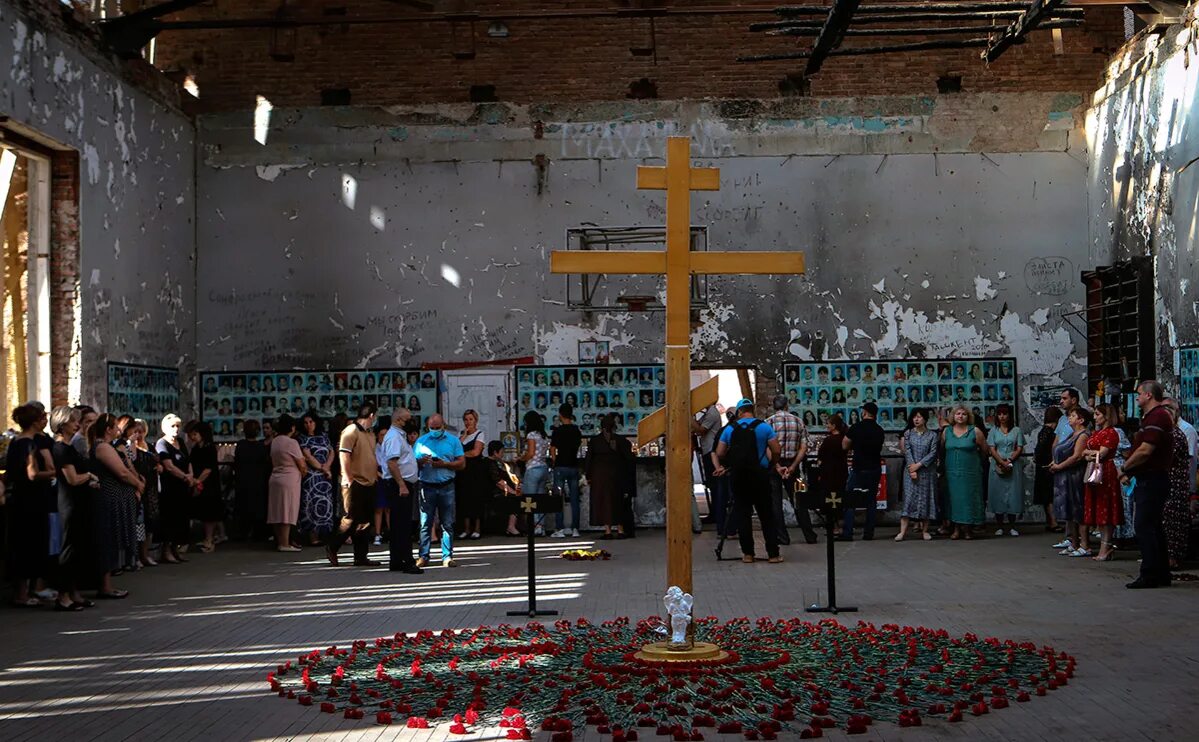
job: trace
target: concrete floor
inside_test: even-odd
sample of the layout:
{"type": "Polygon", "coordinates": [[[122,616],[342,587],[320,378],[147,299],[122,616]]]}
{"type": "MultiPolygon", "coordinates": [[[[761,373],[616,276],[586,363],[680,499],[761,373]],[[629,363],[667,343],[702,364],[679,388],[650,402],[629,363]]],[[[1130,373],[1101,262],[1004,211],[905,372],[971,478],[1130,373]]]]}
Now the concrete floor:
{"type": "MultiPolygon", "coordinates": [[[[215,740],[314,738],[360,740],[398,737],[423,741],[444,738],[448,724],[437,730],[405,730],[332,716],[270,696],[263,678],[276,663],[306,650],[404,631],[510,622],[503,612],[524,603],[524,541],[495,537],[462,545],[459,569],[432,568],[420,577],[394,575],[382,569],[329,568],[316,548],[291,556],[242,545],[226,545],[212,555],[192,554],[190,564],[154,568],[118,579],[133,596],[78,614],[12,609],[0,611],[0,739],[215,740]]],[[[863,738],[872,739],[1184,740],[1197,738],[1193,712],[1199,685],[1199,644],[1195,642],[1199,583],[1178,583],[1168,590],[1128,591],[1122,586],[1136,573],[1136,555],[1123,552],[1111,564],[1061,557],[1048,548],[1053,539],[1036,526],[1019,538],[893,543],[886,529],[877,541],[837,544],[840,602],[862,608],[842,620],[924,625],[1051,645],[1078,657],[1078,675],[1066,689],[956,726],[933,720],[918,730],[879,722],[863,738]]],[[[592,544],[588,539],[539,541],[541,602],[569,619],[658,614],[664,578],[664,533],[644,530],[635,540],[601,542],[615,555],[609,562],[569,562],[556,557],[563,547],[592,544]]],[[[714,534],[705,533],[694,542],[696,614],[792,616],[824,595],[824,544],[786,546],[784,565],[713,561],[714,534]]],[[[459,739],[496,739],[487,733],[459,739]]]]}

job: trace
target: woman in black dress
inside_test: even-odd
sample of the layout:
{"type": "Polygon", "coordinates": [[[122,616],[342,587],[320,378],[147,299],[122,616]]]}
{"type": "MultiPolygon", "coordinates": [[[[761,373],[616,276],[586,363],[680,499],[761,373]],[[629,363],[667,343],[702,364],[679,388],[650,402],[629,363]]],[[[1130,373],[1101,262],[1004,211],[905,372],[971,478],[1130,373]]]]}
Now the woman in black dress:
{"type": "Polygon", "coordinates": [[[625,495],[627,491],[627,471],[634,459],[630,441],[616,433],[615,415],[607,414],[601,418],[601,433],[592,437],[589,441],[583,468],[589,484],[590,504],[590,524],[604,526],[603,539],[613,539],[612,527],[617,528],[616,538],[625,538],[625,495]]]}
{"type": "Polygon", "coordinates": [[[49,502],[52,496],[50,484],[55,475],[55,470],[46,468],[39,452],[39,443],[35,439],[44,427],[47,419],[44,410],[29,403],[13,410],[12,417],[21,432],[9,443],[6,465],[7,485],[6,515],[8,531],[8,553],[6,561],[10,578],[15,584],[14,604],[21,607],[37,607],[40,601],[30,593],[31,582],[46,577],[50,550],[49,502]]]}
{"type": "MultiPolygon", "coordinates": [[[[89,459],[80,455],[70,441],[78,430],[80,417],[77,410],[66,406],[55,408],[50,417],[50,428],[55,435],[53,453],[58,479],[58,510],[62,524],[62,542],[59,555],[60,575],[60,588],[55,611],[78,611],[95,605],[91,601],[85,600],[79,592],[81,588],[94,586],[101,577],[97,564],[94,520],[99,492],[99,478],[92,473],[89,459]]],[[[111,584],[100,584],[101,592],[113,590],[111,584]]]]}
{"type": "Polygon", "coordinates": [[[155,450],[163,469],[160,493],[160,538],[162,545],[161,562],[176,563],[188,561],[180,556],[179,547],[186,547],[190,540],[190,524],[191,492],[195,483],[188,455],[179,438],[181,420],[176,414],[169,414],[161,421],[162,438],[157,442],[155,450]]]}
{"type": "Polygon", "coordinates": [[[248,539],[265,537],[265,526],[267,517],[268,483],[272,469],[269,448],[258,439],[261,429],[259,422],[253,419],[244,421],[244,438],[236,443],[233,459],[235,502],[235,512],[243,535],[248,539]]]}
{"type": "Polygon", "coordinates": [[[459,437],[465,454],[465,468],[455,476],[455,496],[457,513],[463,524],[463,531],[458,535],[459,539],[477,539],[481,538],[482,522],[487,498],[491,485],[484,456],[486,438],[484,432],[478,428],[478,416],[476,411],[472,409],[466,411],[463,416],[464,428],[459,437]]]}
{"type": "Polygon", "coordinates": [[[204,539],[199,546],[200,551],[205,553],[213,551],[215,547],[214,538],[217,528],[224,520],[224,503],[221,490],[216,449],[213,442],[212,428],[208,423],[201,421],[191,421],[186,428],[188,440],[192,447],[190,455],[194,480],[194,515],[196,519],[202,521],[204,529],[204,539]]]}
{"type": "Polygon", "coordinates": [[[1043,424],[1038,434],[1034,451],[1035,474],[1033,492],[1033,505],[1042,507],[1045,513],[1047,532],[1061,532],[1065,530],[1057,525],[1053,509],[1054,487],[1054,474],[1047,469],[1053,462],[1053,450],[1056,439],[1056,427],[1062,415],[1062,410],[1055,406],[1050,406],[1045,411],[1043,424]]]}
{"type": "MultiPolygon", "coordinates": [[[[98,547],[99,567],[106,574],[118,573],[137,555],[136,522],[137,501],[143,488],[141,480],[113,443],[118,437],[117,419],[110,414],[102,414],[91,426],[88,431],[91,470],[100,478],[99,505],[93,523],[98,547]]],[[[129,594],[125,591],[103,590],[97,596],[101,598],[124,598],[129,594]]]]}
{"type": "Polygon", "coordinates": [[[160,476],[162,468],[157,455],[149,449],[146,438],[148,434],[148,425],[144,420],[135,419],[126,431],[134,469],[144,482],[144,488],[140,503],[143,527],[140,534],[140,561],[142,566],[157,566],[158,562],[149,555],[149,546],[155,534],[159,533],[160,507],[160,476]]]}

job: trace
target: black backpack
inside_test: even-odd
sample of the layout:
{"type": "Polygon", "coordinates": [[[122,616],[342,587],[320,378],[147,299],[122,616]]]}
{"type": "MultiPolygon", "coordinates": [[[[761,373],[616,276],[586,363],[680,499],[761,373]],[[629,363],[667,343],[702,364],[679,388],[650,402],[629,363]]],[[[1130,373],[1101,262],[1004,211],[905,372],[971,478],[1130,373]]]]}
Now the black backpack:
{"type": "Polygon", "coordinates": [[[750,471],[761,469],[760,458],[755,429],[762,424],[761,420],[755,419],[747,425],[743,426],[733,423],[729,447],[725,457],[726,464],[732,471],[750,471]]]}

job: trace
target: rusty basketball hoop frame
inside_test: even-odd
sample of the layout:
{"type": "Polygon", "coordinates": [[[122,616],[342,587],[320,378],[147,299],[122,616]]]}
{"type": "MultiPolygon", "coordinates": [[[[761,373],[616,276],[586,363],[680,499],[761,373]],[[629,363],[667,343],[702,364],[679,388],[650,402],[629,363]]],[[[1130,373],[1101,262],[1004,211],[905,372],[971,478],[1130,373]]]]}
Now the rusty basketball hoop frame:
{"type": "MultiPolygon", "coordinates": [[[[659,312],[665,309],[659,295],[639,293],[619,293],[609,301],[597,298],[605,286],[609,286],[607,274],[580,274],[566,275],[566,304],[568,309],[585,312],[659,312]]],[[[661,226],[632,226],[610,227],[588,226],[566,229],[566,250],[609,251],[653,249],[655,245],[665,249],[665,229],[661,226]]],[[[690,294],[693,313],[708,306],[708,276],[692,276],[690,294]]],[[[691,226],[690,247],[692,251],[706,251],[708,246],[707,227],[691,226]]]]}

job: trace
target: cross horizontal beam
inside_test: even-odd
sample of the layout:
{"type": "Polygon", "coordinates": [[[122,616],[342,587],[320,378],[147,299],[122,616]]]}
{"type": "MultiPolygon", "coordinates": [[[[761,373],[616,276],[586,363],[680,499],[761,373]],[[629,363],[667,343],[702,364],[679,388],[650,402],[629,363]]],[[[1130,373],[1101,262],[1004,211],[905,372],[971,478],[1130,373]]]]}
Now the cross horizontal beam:
{"type": "MultiPolygon", "coordinates": [[[[639,166],[637,170],[637,188],[643,190],[665,190],[667,186],[666,168],[658,166],[639,166]]],[[[719,168],[699,168],[691,167],[690,172],[690,190],[714,191],[719,190],[719,168]]]]}
{"type": "MultiPolygon", "coordinates": [[[[753,251],[689,252],[689,272],[694,275],[744,275],[799,274],[805,272],[805,261],[803,252],[753,251]]],[[[664,274],[666,270],[666,251],[587,251],[569,250],[551,252],[551,273],[581,273],[619,275],[644,274],[664,274]]]]}

